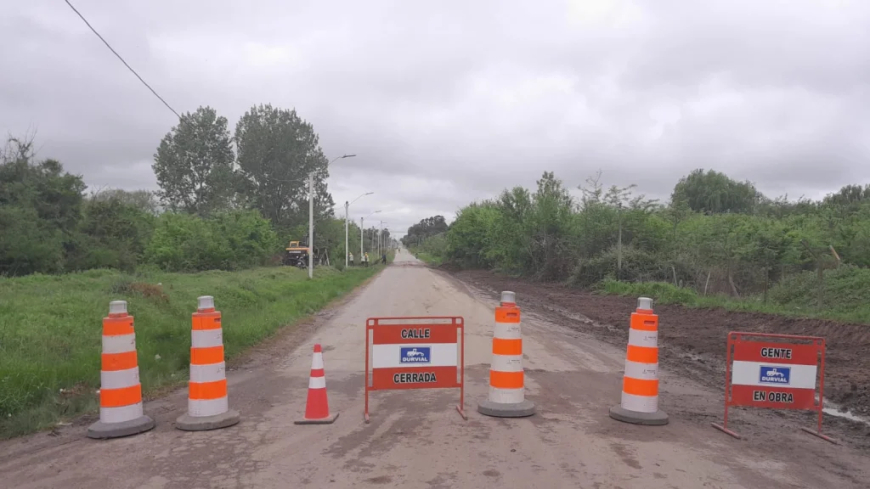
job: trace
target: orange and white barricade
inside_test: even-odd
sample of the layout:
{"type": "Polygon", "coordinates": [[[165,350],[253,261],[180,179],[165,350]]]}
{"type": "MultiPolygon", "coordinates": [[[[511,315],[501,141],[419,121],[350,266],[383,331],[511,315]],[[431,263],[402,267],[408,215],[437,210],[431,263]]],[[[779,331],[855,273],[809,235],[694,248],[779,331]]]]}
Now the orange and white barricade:
{"type": "Polygon", "coordinates": [[[178,418],[176,422],[176,428],[187,431],[199,431],[223,428],[237,424],[240,420],[239,413],[229,409],[221,317],[221,313],[215,310],[213,296],[198,297],[198,311],[192,314],[192,329],[188,413],[178,418]]]}
{"type": "Polygon", "coordinates": [[[147,431],[155,426],[154,421],[143,413],[143,407],[135,339],[134,318],[128,314],[126,301],[111,301],[109,308],[109,315],[103,319],[100,403],[100,420],[89,427],[87,434],[90,438],[103,439],[127,436],[147,431]]]}
{"type": "Polygon", "coordinates": [[[464,318],[456,316],[436,316],[432,317],[394,317],[368,318],[366,324],[365,394],[364,421],[369,423],[369,396],[371,391],[419,389],[459,389],[459,403],[456,408],[461,417],[468,420],[464,408],[464,318]]]}
{"type": "Polygon", "coordinates": [[[803,426],[802,430],[835,444],[840,442],[822,433],[822,423],[824,411],[824,387],[826,342],[824,337],[746,332],[730,332],[727,339],[724,419],[722,424],[712,423],[714,427],[736,438],[742,437],[728,427],[729,407],[748,407],[815,411],[818,415],[816,430],[803,426]]]}
{"type": "Polygon", "coordinates": [[[330,414],[329,410],[324,367],[322,348],[320,344],[315,344],[313,351],[311,371],[309,379],[309,386],[304,417],[303,419],[295,421],[295,424],[330,424],[334,422],[340,414],[330,414]]]}
{"type": "Polygon", "coordinates": [[[495,325],[492,343],[492,358],[489,378],[490,382],[488,399],[478,403],[478,412],[485,415],[497,417],[524,417],[533,415],[535,411],[535,404],[525,399],[522,338],[521,333],[521,310],[516,306],[515,292],[505,291],[501,295],[501,304],[495,309],[495,325]]]}
{"type": "Polygon", "coordinates": [[[631,314],[629,336],[626,357],[621,400],[621,404],[610,409],[610,416],[614,419],[629,423],[645,425],[664,425],[668,423],[668,415],[658,408],[658,317],[653,311],[652,299],[641,297],[638,301],[637,310],[631,314]]]}

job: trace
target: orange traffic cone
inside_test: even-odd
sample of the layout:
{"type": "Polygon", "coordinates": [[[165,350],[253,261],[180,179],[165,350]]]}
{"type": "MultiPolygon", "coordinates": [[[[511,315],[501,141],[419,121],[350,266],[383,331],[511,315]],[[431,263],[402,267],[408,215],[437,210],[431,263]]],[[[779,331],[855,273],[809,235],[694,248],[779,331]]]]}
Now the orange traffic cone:
{"type": "Polygon", "coordinates": [[[295,424],[331,424],[337,419],[338,413],[330,415],[329,411],[327,394],[322,353],[322,348],[320,344],[315,344],[314,349],[305,414],[303,419],[295,421],[295,424]]]}

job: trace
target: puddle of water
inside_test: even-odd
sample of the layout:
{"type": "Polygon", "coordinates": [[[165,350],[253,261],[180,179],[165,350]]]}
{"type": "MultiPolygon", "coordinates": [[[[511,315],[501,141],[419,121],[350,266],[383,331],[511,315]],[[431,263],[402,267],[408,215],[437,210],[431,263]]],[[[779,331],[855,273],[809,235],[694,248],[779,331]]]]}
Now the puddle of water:
{"type": "Polygon", "coordinates": [[[843,412],[839,411],[837,406],[833,405],[829,402],[826,402],[827,406],[823,408],[823,412],[828,415],[843,418],[852,421],[864,424],[870,426],[870,420],[856,415],[848,411],[843,412]]]}

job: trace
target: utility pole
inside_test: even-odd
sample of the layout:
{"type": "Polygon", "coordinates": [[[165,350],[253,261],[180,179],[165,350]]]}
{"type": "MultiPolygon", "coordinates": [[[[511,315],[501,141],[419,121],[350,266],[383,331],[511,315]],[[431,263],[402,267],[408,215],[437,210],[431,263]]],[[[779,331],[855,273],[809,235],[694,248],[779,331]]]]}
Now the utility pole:
{"type": "Polygon", "coordinates": [[[347,200],[345,203],[345,265],[345,271],[349,265],[349,220],[348,222],[349,216],[349,203],[347,200]]]}
{"type": "Polygon", "coordinates": [[[308,271],[309,279],[313,279],[314,246],[314,221],[313,223],[314,209],[313,201],[314,193],[314,174],[312,171],[309,175],[309,242],[308,271]]]}
{"type": "MultiPolygon", "coordinates": [[[[363,197],[369,195],[371,195],[375,192],[368,192],[361,195],[355,199],[351,202],[346,201],[345,206],[345,255],[346,261],[345,268],[349,267],[348,266],[349,254],[349,217],[349,205],[363,197]]],[[[362,259],[362,253],[359,258],[362,259]]],[[[362,249],[362,243],[361,245],[361,251],[362,249]]]]}
{"type": "MultiPolygon", "coordinates": [[[[360,234],[361,238],[360,241],[360,256],[362,257],[364,253],[364,219],[365,218],[361,217],[360,234]]],[[[376,210],[378,211],[374,211],[365,217],[369,217],[373,215],[381,212],[381,210],[376,210]]],[[[374,252],[374,242],[372,239],[372,244],[371,248],[374,252]]],[[[374,240],[374,235],[373,238],[374,240]]]]}
{"type": "Polygon", "coordinates": [[[622,204],[620,201],[618,204],[618,237],[617,276],[617,280],[621,280],[622,262],[622,204]]]}

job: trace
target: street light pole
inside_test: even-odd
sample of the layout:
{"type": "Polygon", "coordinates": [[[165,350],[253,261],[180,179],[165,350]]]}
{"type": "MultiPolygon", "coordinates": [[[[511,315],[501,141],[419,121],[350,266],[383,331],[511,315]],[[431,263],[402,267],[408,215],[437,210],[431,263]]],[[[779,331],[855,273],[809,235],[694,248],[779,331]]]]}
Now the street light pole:
{"type": "MultiPolygon", "coordinates": [[[[349,205],[363,197],[369,195],[371,195],[375,192],[368,192],[361,195],[352,201],[350,202],[346,201],[345,206],[345,246],[345,256],[346,260],[345,267],[346,269],[348,267],[349,259],[349,222],[349,205]]],[[[359,257],[362,259],[362,256],[359,257]]]]}
{"type": "Polygon", "coordinates": [[[309,239],[308,262],[308,273],[309,279],[313,279],[314,246],[313,248],[314,240],[313,205],[314,187],[314,172],[309,173],[309,239]]]}
{"type": "Polygon", "coordinates": [[[382,232],[384,223],[383,219],[382,221],[381,219],[379,228],[377,234],[378,252],[377,256],[381,256],[381,246],[382,232]]]}
{"type": "MultiPolygon", "coordinates": [[[[361,217],[360,234],[361,238],[360,239],[360,256],[361,260],[364,253],[364,217],[361,217]]],[[[374,211],[365,217],[369,217],[382,211],[378,210],[374,211]]]]}
{"type": "MultiPolygon", "coordinates": [[[[309,232],[308,261],[308,271],[309,279],[313,279],[314,251],[314,224],[313,220],[314,216],[314,173],[312,170],[309,174],[308,182],[309,184],[309,232]]],[[[346,154],[335,158],[328,163],[331,164],[337,160],[340,159],[355,157],[355,154],[346,154]]]]}

